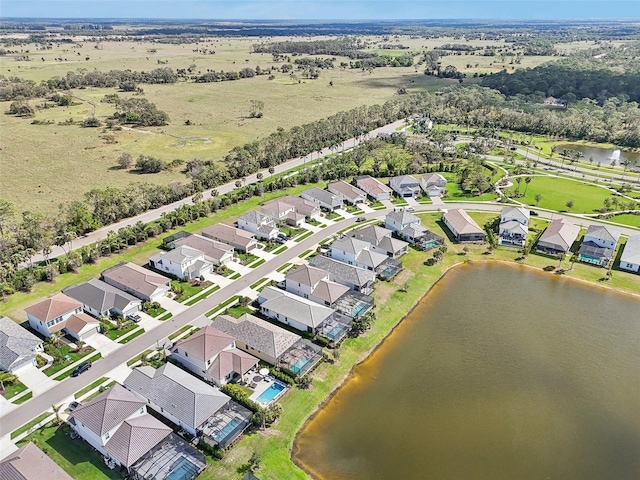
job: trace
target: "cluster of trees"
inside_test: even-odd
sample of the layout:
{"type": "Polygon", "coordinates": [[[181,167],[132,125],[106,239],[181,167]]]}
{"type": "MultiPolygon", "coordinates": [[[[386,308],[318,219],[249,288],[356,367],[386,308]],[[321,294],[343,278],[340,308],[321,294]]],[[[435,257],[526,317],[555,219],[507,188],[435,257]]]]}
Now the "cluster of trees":
{"type": "Polygon", "coordinates": [[[481,85],[495,89],[509,96],[520,94],[527,95],[540,92],[545,96],[552,96],[560,98],[569,102],[584,98],[597,99],[601,105],[608,98],[615,97],[640,103],[640,70],[621,72],[615,71],[600,63],[593,61],[585,61],[573,59],[566,59],[532,68],[518,70],[508,74],[506,70],[483,77],[481,85]]]}
{"type": "Polygon", "coordinates": [[[257,53],[283,54],[287,53],[292,54],[321,55],[344,56],[351,58],[360,58],[369,54],[359,51],[367,46],[363,39],[352,37],[342,37],[342,38],[307,41],[290,41],[290,40],[253,45],[253,51],[257,53]]]}
{"type": "Polygon", "coordinates": [[[147,72],[143,71],[119,70],[112,70],[108,72],[90,71],[79,69],[75,72],[69,72],[63,77],[54,77],[48,80],[44,80],[39,83],[31,80],[26,80],[15,76],[7,78],[3,76],[0,77],[0,101],[23,100],[34,98],[47,97],[61,90],[69,90],[75,88],[90,87],[120,87],[129,84],[170,84],[178,81],[178,75],[170,68],[158,68],[147,72]]]}
{"type": "Polygon", "coordinates": [[[158,109],[156,105],[143,98],[138,97],[127,99],[117,99],[115,104],[116,108],[113,118],[125,124],[133,124],[143,126],[160,126],[168,124],[169,118],[167,114],[163,111],[158,109]]]}

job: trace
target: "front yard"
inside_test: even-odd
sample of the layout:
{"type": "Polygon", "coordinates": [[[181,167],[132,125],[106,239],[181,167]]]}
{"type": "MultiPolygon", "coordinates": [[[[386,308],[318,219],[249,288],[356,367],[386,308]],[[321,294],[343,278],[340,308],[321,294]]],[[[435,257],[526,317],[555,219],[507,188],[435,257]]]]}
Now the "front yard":
{"type": "Polygon", "coordinates": [[[51,344],[47,344],[46,348],[48,354],[54,357],[54,364],[42,371],[48,376],[53,376],[61,370],[70,365],[86,357],[95,351],[91,346],[85,346],[77,351],[71,351],[70,345],[64,345],[60,347],[56,347],[51,344]],[[53,356],[51,352],[54,352],[57,351],[53,356]]]}
{"type": "Polygon", "coordinates": [[[27,389],[26,385],[25,385],[17,379],[11,383],[4,381],[4,390],[0,390],[0,394],[6,399],[9,400],[27,389]]]}
{"type": "Polygon", "coordinates": [[[172,291],[176,294],[175,300],[181,303],[198,294],[213,283],[209,281],[202,281],[198,280],[187,282],[176,280],[171,280],[171,287],[172,291]]]}

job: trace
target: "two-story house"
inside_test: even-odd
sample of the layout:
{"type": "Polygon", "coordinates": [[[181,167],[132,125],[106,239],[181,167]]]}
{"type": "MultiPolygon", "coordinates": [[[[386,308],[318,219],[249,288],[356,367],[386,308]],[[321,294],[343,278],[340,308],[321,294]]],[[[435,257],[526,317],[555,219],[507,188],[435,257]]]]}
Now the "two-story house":
{"type": "Polygon", "coordinates": [[[523,247],[526,242],[528,234],[528,227],[530,216],[529,210],[521,207],[506,206],[502,208],[498,234],[500,245],[515,247],[523,247]]]}
{"type": "Polygon", "coordinates": [[[241,378],[249,370],[258,364],[258,359],[236,347],[234,338],[210,326],[206,326],[186,339],[180,340],[171,348],[171,357],[190,371],[209,382],[221,386],[236,378],[241,378]]]}
{"type": "Polygon", "coordinates": [[[446,192],[447,180],[440,174],[436,173],[432,173],[423,175],[420,180],[420,185],[423,191],[430,197],[439,197],[443,196],[446,192]]]}
{"type": "Polygon", "coordinates": [[[62,331],[64,333],[69,335],[77,340],[85,340],[89,337],[99,332],[100,325],[96,319],[83,312],[83,304],[63,293],[59,293],[25,309],[28,318],[29,326],[46,337],[50,337],[54,333],[62,331]]]}
{"type": "Polygon", "coordinates": [[[620,267],[621,269],[636,273],[640,273],[640,233],[635,235],[630,235],[620,258],[620,267]]]}
{"type": "Polygon", "coordinates": [[[330,247],[330,256],[334,259],[352,265],[379,273],[380,267],[391,259],[386,254],[375,251],[370,243],[351,237],[346,236],[333,242],[330,247]]]}
{"type": "Polygon", "coordinates": [[[309,264],[329,272],[329,279],[338,283],[345,285],[355,292],[359,292],[367,295],[372,293],[376,279],[376,274],[374,272],[321,255],[318,255],[310,260],[309,264]]]}
{"type": "Polygon", "coordinates": [[[414,177],[410,175],[399,175],[401,176],[396,176],[389,179],[389,186],[398,196],[403,197],[414,197],[419,195],[421,190],[420,186],[420,182],[414,177]]]}
{"type": "Polygon", "coordinates": [[[213,264],[205,259],[204,253],[191,247],[185,246],[181,246],[167,252],[162,252],[150,257],[149,262],[150,266],[158,270],[171,275],[179,279],[186,279],[198,278],[203,275],[211,273],[213,269],[213,264]]]}
{"type": "Polygon", "coordinates": [[[603,267],[607,267],[611,261],[615,252],[615,249],[620,237],[620,232],[610,227],[602,225],[590,225],[585,234],[578,252],[578,259],[579,261],[596,265],[603,267]]]}
{"type": "Polygon", "coordinates": [[[317,303],[334,308],[337,301],[350,290],[347,286],[329,280],[329,273],[318,268],[304,264],[287,272],[285,279],[285,290],[296,295],[309,299],[317,303]]]}
{"type": "Polygon", "coordinates": [[[269,215],[256,211],[251,211],[242,215],[238,219],[237,224],[239,229],[244,230],[253,234],[259,239],[264,240],[272,240],[276,238],[279,232],[279,230],[273,217],[269,215]]]}
{"type": "Polygon", "coordinates": [[[385,254],[393,258],[398,258],[408,252],[408,243],[393,237],[393,231],[376,225],[369,225],[354,232],[350,236],[369,243],[372,245],[374,251],[385,254]]]}

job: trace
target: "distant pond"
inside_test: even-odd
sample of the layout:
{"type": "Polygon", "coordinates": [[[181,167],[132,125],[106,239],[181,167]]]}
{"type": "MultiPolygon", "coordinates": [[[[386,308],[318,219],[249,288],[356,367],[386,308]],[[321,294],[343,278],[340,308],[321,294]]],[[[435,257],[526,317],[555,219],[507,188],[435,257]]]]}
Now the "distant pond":
{"type": "Polygon", "coordinates": [[[345,384],[300,432],[294,450],[294,461],[320,480],[446,480],[536,480],[559,479],[602,480],[638,480],[640,471],[640,299],[522,267],[493,263],[464,265],[451,271],[366,361],[355,368],[345,384]]]}
{"type": "Polygon", "coordinates": [[[596,166],[599,162],[603,165],[611,165],[614,160],[616,165],[621,165],[621,161],[628,160],[631,162],[629,167],[636,166],[640,166],[640,153],[631,152],[619,150],[617,154],[615,154],[616,150],[590,146],[567,144],[561,144],[556,146],[559,152],[565,149],[573,150],[581,152],[584,156],[580,161],[592,163],[596,166]],[[589,161],[593,158],[593,162],[589,161]]]}

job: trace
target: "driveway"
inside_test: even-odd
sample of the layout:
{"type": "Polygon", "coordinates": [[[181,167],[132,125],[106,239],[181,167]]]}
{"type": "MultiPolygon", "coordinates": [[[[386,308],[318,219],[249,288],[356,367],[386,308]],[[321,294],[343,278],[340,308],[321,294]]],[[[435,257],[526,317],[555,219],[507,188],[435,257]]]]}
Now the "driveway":
{"type": "Polygon", "coordinates": [[[85,343],[101,353],[102,356],[105,357],[117,350],[120,345],[116,342],[109,339],[106,335],[100,334],[96,334],[89,337],[85,340],[85,343]]]}
{"type": "Polygon", "coordinates": [[[437,196],[435,197],[430,197],[433,205],[444,206],[445,204],[445,203],[441,197],[437,196]]]}
{"type": "Polygon", "coordinates": [[[34,396],[38,394],[46,391],[56,386],[59,382],[53,380],[34,366],[26,368],[19,373],[19,379],[24,384],[33,392],[34,396]]]}

